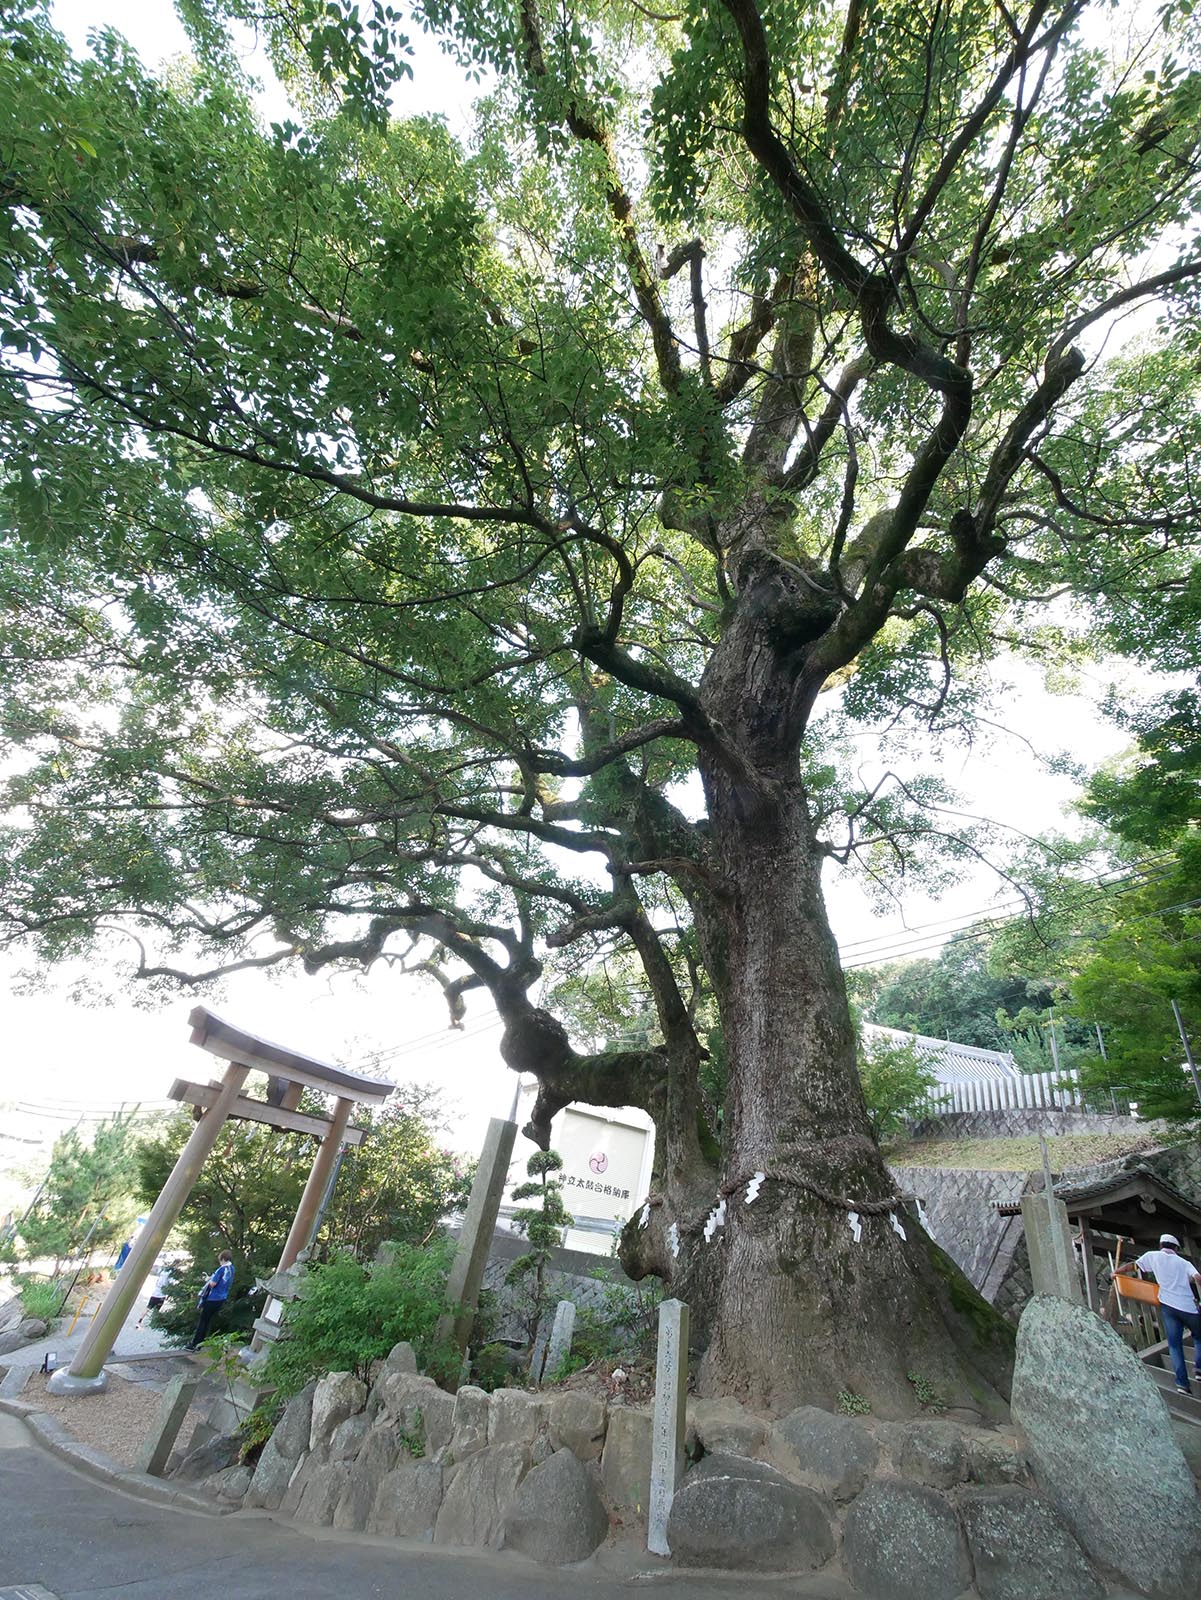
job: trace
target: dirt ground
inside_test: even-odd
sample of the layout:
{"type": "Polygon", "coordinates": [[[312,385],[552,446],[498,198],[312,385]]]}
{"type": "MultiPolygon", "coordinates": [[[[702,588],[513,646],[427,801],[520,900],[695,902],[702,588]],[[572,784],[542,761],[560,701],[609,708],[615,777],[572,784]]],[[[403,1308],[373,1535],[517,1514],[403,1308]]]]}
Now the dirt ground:
{"type": "MultiPolygon", "coordinates": [[[[34,1372],[21,1395],[22,1400],[55,1417],[76,1440],[105,1453],[124,1467],[132,1468],[142,1445],[155,1422],[163,1388],[128,1381],[110,1374],[108,1389],[98,1395],[56,1396],[46,1393],[46,1376],[34,1372]]],[[[176,1446],[186,1446],[199,1416],[194,1406],[181,1428],[176,1446]]]]}
{"type": "Polygon", "coordinates": [[[567,1390],[584,1392],[610,1403],[615,1402],[632,1406],[646,1405],[654,1400],[654,1360],[635,1360],[597,1361],[573,1373],[556,1384],[545,1386],[541,1392],[548,1396],[567,1390]]]}

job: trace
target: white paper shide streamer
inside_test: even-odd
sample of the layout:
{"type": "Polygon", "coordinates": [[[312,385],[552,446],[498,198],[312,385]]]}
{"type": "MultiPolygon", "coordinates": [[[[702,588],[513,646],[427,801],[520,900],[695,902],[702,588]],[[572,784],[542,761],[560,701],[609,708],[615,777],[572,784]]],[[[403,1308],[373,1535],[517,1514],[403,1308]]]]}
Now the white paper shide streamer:
{"type": "Polygon", "coordinates": [[[710,1242],[718,1229],[724,1225],[726,1218],[726,1198],[722,1197],[715,1208],[710,1212],[704,1227],[704,1239],[706,1243],[710,1242]]]}

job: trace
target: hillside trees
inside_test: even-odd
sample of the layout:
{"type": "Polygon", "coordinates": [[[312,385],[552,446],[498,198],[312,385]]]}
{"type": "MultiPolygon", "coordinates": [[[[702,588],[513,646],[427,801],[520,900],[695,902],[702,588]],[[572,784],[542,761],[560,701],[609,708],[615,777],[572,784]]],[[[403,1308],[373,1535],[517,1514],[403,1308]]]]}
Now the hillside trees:
{"type": "Polygon", "coordinates": [[[1109,59],[1110,11],[1075,0],[757,5],[748,0],[681,7],[423,0],[416,17],[490,83],[469,145],[432,119],[404,119],[405,48],[381,10],[377,29],[304,0],[263,16],[307,111],[302,123],[261,127],[222,30],[226,14],[256,20],[255,0],[189,0],[199,62],[157,79],[110,33],[76,61],[32,2],[7,12],[0,54],[3,239],[6,743],[19,757],[1,877],[6,934],[51,960],[124,936],[146,984],[194,983],[235,967],[439,960],[453,1019],[484,988],[502,1015],[504,1060],[539,1080],[534,1135],[570,1100],[647,1107],[658,1131],[654,1202],[626,1231],[624,1259],[706,1308],[704,1386],[781,1406],[856,1389],[887,1415],[912,1405],[907,1369],[965,1401],[1006,1372],[963,1283],[922,1238],[887,1222],[893,1190],[865,1117],[844,985],[821,896],[823,866],[858,859],[880,879],[928,854],[946,871],[982,845],[955,832],[933,756],[971,722],[981,665],[1003,647],[1054,652],[1068,594],[1077,638],[1155,658],[1164,615],[1196,581],[1198,72],[1172,5],[1109,59]],[[544,963],[591,944],[636,956],[654,1000],[660,1042],[582,1050],[538,992],[544,963]],[[932,759],[923,777],[859,785],[843,734],[878,719],[932,759]],[[701,1007],[718,1010],[725,1090],[720,1149],[703,1111],[701,1007]],[[721,1191],[728,1220],[708,1247],[701,1230],[721,1191]]]}
{"type": "Polygon", "coordinates": [[[1044,981],[990,971],[986,926],[950,938],[936,956],[890,962],[877,967],[860,968],[848,976],[848,987],[869,1020],[883,1026],[950,1040],[984,1049],[1007,1050],[1010,1045],[999,1012],[1010,1018],[1028,1006],[1045,1008],[1051,997],[1051,985],[1044,981]]]}
{"type": "Polygon", "coordinates": [[[76,1127],[65,1130],[54,1142],[47,1172],[33,1203],[19,1222],[16,1243],[25,1259],[54,1258],[55,1263],[79,1259],[86,1243],[88,1254],[116,1250],[127,1235],[136,1213],[134,1197],[139,1126],[134,1114],[120,1114],[98,1123],[89,1135],[82,1135],[76,1127]]]}
{"type": "Polygon", "coordinates": [[[1112,888],[1104,892],[1075,881],[1048,881],[1040,890],[1036,915],[1002,935],[993,953],[996,964],[1018,970],[1035,954],[1057,981],[1066,1014],[1089,1026],[1099,1026],[1107,1048],[1081,1063],[1082,1081],[1100,1101],[1137,1102],[1141,1115],[1188,1121],[1201,1117],[1198,1092],[1186,1067],[1181,1024],[1197,1058],[1201,1029],[1201,756],[1199,701],[1195,690],[1180,690],[1149,704],[1124,711],[1136,743],[1127,758],[1093,775],[1086,790],[1084,810],[1109,831],[1106,837],[1120,866],[1112,888]]]}

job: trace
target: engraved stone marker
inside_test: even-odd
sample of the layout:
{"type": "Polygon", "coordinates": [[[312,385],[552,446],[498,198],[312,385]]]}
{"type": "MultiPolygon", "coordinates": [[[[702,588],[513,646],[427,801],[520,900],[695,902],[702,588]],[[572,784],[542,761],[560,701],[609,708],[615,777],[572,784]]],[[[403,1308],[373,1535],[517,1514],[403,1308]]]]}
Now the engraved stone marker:
{"type": "Polygon", "coordinates": [[[683,1470],[687,1398],[689,1312],[687,1305],[676,1299],[662,1301],[659,1310],[658,1345],[655,1395],[651,1447],[651,1471],[647,1547],[651,1552],[665,1556],[670,1555],[666,1534],[669,1515],[676,1488],[683,1470]]]}

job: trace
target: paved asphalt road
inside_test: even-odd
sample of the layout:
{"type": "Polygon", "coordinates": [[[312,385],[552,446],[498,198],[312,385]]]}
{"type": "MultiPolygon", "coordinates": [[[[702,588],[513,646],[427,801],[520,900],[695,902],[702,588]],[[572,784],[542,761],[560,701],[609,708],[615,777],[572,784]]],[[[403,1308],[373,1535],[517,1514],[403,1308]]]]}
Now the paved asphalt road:
{"type": "Polygon", "coordinates": [[[0,1597],[13,1587],[40,1585],[58,1600],[210,1600],[484,1600],[629,1600],[655,1595],[676,1600],[784,1600],[838,1600],[850,1592],[831,1578],[804,1585],[677,1577],[661,1572],[651,1578],[582,1568],[550,1573],[515,1556],[453,1555],[302,1528],[256,1515],[216,1518],[156,1506],[115,1492],[65,1466],[33,1444],[19,1419],[0,1414],[0,1597]]]}

